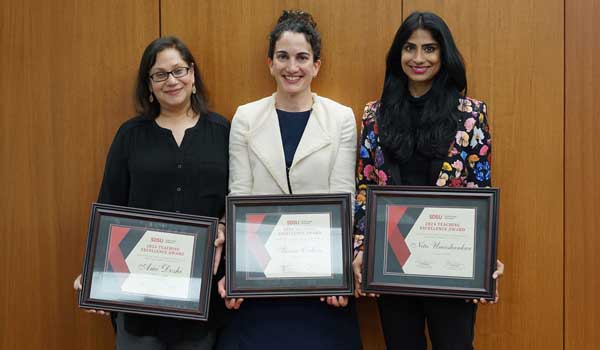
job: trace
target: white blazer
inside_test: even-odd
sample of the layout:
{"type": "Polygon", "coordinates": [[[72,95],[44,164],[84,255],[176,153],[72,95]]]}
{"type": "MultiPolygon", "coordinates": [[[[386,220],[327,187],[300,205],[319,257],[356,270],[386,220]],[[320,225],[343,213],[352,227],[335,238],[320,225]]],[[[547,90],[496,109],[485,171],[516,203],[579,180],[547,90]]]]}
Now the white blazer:
{"type": "MultiPolygon", "coordinates": [[[[356,136],[356,122],[351,109],[329,99],[313,94],[313,102],[312,111],[294,157],[289,172],[290,186],[294,194],[313,193],[351,193],[353,198],[355,187],[356,136]]],[[[229,186],[231,195],[289,194],[285,158],[277,114],[275,108],[275,95],[238,107],[232,121],[229,144],[229,186]]]]}

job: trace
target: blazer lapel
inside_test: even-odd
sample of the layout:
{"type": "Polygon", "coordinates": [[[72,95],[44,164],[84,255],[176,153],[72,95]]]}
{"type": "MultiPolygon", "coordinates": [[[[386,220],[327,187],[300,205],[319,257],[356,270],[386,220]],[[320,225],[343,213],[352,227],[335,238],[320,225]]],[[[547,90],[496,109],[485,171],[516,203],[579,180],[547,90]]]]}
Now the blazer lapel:
{"type": "Polygon", "coordinates": [[[466,163],[466,146],[468,146],[469,138],[463,124],[463,117],[462,114],[458,122],[459,126],[449,149],[447,156],[442,164],[436,185],[441,186],[459,187],[463,185],[461,177],[463,172],[463,168],[466,163]],[[457,183],[458,180],[461,183],[457,183]]]}
{"type": "Polygon", "coordinates": [[[264,165],[283,192],[288,194],[287,178],[285,161],[285,157],[282,144],[278,118],[274,106],[274,98],[273,103],[268,106],[262,113],[258,113],[261,117],[257,120],[256,127],[249,132],[248,144],[250,148],[256,155],[259,160],[264,165]]]}
{"type": "Polygon", "coordinates": [[[327,117],[323,108],[317,99],[317,95],[312,95],[315,102],[313,105],[313,109],[308,121],[293,159],[292,167],[303,159],[307,157],[311,154],[331,144],[331,137],[327,131],[326,125],[327,125],[325,118],[327,117]]]}

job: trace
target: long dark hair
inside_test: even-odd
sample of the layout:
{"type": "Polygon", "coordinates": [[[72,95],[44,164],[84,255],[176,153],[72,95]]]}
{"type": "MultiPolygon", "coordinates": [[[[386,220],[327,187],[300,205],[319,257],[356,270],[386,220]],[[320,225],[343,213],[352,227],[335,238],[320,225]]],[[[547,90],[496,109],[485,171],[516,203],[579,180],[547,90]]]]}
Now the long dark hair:
{"type": "Polygon", "coordinates": [[[135,104],[138,113],[148,118],[156,118],[160,113],[160,106],[156,98],[152,103],[149,100],[150,91],[149,86],[150,82],[149,73],[156,61],[157,54],[166,49],[174,49],[178,51],[185,62],[191,67],[193,66],[193,72],[195,80],[196,93],[191,95],[191,107],[194,112],[201,116],[208,113],[207,93],[200,74],[200,70],[192,54],[185,44],[179,38],[172,36],[158,38],[151,42],[146,48],[141,58],[139,66],[135,91],[135,104]]]}
{"type": "Polygon", "coordinates": [[[413,12],[403,22],[397,32],[387,56],[385,79],[377,118],[380,129],[380,142],[384,149],[399,162],[407,161],[416,150],[429,157],[442,157],[446,155],[452,138],[456,132],[458,117],[457,105],[459,96],[466,93],[467,85],[465,68],[462,57],[456,46],[449,28],[439,16],[428,12],[413,12]],[[409,101],[408,79],[401,66],[402,47],[417,28],[427,30],[440,46],[441,68],[434,78],[423,109],[423,116],[414,123],[409,114],[409,101]]]}
{"type": "Polygon", "coordinates": [[[312,16],[307,12],[300,10],[284,10],[276,25],[269,35],[269,42],[268,57],[273,59],[274,52],[276,43],[284,32],[289,31],[295,33],[300,33],[304,35],[307,41],[311,46],[313,53],[314,62],[320,59],[321,47],[321,40],[320,35],[316,28],[317,25],[312,16]]]}

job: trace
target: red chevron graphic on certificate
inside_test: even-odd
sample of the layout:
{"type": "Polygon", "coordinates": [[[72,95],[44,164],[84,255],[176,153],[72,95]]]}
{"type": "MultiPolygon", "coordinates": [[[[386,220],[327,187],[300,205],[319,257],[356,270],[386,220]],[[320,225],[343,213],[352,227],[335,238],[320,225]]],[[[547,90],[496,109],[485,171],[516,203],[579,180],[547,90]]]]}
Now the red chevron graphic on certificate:
{"type": "Polygon", "coordinates": [[[401,205],[388,205],[386,209],[386,246],[387,257],[384,269],[384,274],[406,274],[445,277],[452,277],[473,278],[474,268],[474,256],[476,217],[476,208],[430,207],[416,207],[401,205]]]}

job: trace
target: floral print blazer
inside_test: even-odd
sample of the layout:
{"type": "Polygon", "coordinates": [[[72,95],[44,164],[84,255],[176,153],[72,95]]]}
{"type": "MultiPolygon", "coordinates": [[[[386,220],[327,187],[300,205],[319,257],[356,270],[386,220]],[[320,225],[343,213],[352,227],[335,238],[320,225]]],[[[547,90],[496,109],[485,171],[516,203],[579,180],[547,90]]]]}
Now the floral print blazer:
{"type": "MultiPolygon", "coordinates": [[[[491,170],[490,166],[491,156],[491,139],[486,114],[486,106],[484,102],[466,97],[458,100],[457,109],[462,112],[455,138],[449,147],[448,154],[442,165],[436,184],[437,186],[460,187],[486,187],[491,185],[491,170]]],[[[365,108],[363,116],[356,177],[355,226],[355,250],[362,249],[364,237],[366,233],[366,193],[367,185],[387,185],[392,176],[389,166],[386,162],[383,151],[379,143],[379,132],[376,120],[377,111],[380,105],[377,101],[368,103],[365,108]]]]}

